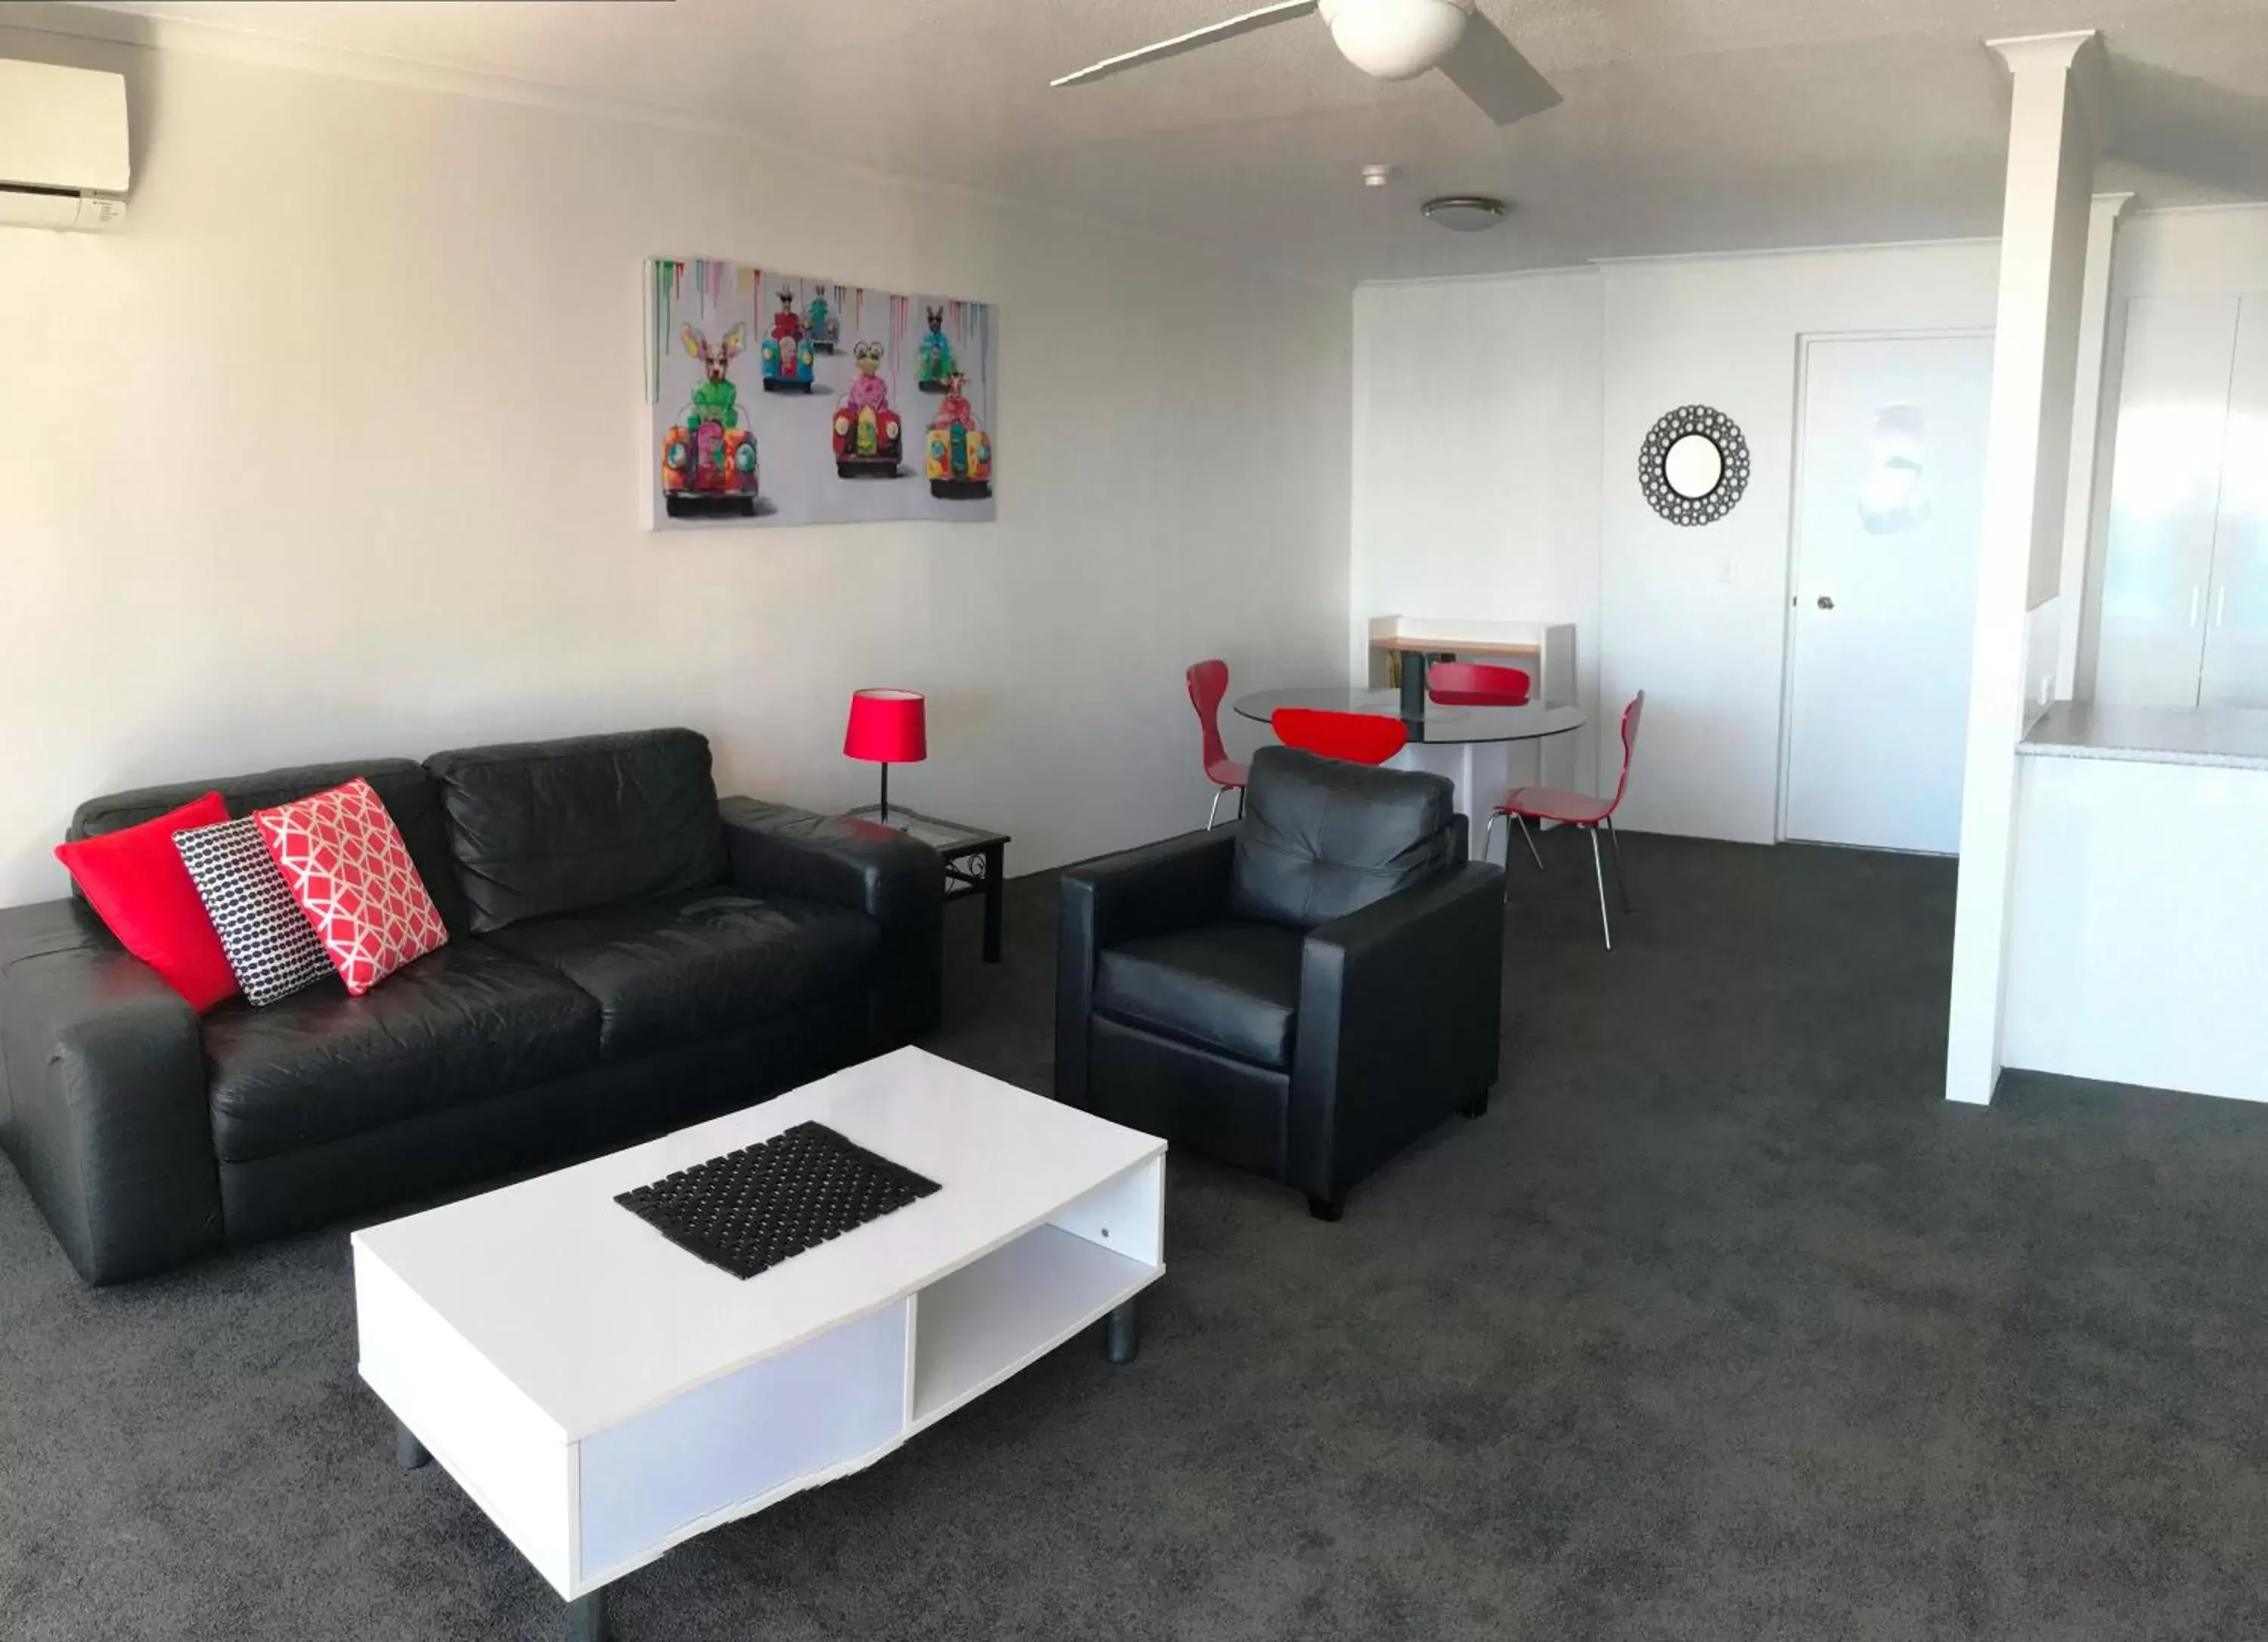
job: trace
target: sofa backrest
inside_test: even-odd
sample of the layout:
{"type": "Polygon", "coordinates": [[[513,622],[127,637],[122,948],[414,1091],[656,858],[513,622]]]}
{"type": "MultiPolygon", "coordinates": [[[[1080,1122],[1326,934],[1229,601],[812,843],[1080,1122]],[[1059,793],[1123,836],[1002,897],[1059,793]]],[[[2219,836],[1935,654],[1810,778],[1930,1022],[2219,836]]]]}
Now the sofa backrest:
{"type": "Polygon", "coordinates": [[[1260,747],[1251,762],[1232,870],[1230,910],[1236,916],[1311,930],[1458,864],[1454,789],[1447,777],[1425,772],[1391,769],[1330,759],[1282,746],[1260,747]]]}
{"type": "Polygon", "coordinates": [[[497,930],[524,919],[703,887],[726,876],[725,850],[708,741],[689,729],[665,729],[541,742],[486,747],[437,754],[424,762],[446,818],[457,877],[475,933],[497,930]]]}
{"type": "Polygon", "coordinates": [[[128,791],[92,799],[77,806],[66,836],[74,840],[102,835],[146,821],[217,789],[234,818],[331,789],[359,777],[371,783],[401,831],[414,863],[452,933],[460,935],[471,929],[467,902],[460,887],[447,828],[437,789],[421,764],[400,758],[320,764],[128,791]]]}

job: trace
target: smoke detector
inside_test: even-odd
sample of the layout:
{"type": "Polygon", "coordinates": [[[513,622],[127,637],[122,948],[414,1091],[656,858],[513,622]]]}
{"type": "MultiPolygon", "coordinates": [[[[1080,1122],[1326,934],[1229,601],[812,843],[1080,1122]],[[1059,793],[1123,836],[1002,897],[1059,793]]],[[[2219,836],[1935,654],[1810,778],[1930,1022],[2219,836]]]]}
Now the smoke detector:
{"type": "Polygon", "coordinates": [[[1361,169],[1361,179],[1365,188],[1376,188],[1387,187],[1395,177],[1396,168],[1391,164],[1375,163],[1364,166],[1361,169]]]}
{"type": "Polygon", "coordinates": [[[1425,202],[1420,210],[1425,217],[1435,223],[1459,232],[1477,232],[1494,227],[1504,219],[1510,208],[1504,200],[1489,196],[1474,195],[1439,196],[1425,202]]]}

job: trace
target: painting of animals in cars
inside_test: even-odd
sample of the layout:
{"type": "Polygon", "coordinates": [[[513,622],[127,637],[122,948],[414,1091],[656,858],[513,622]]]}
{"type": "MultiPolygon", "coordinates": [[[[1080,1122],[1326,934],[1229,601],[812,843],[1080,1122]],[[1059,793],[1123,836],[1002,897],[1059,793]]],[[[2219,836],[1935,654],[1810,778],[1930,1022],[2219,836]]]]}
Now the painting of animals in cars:
{"type": "Polygon", "coordinates": [[[784,526],[897,519],[981,521],[995,518],[997,338],[991,305],[932,294],[904,293],[721,260],[656,258],[646,266],[647,524],[657,530],[784,526]]]}

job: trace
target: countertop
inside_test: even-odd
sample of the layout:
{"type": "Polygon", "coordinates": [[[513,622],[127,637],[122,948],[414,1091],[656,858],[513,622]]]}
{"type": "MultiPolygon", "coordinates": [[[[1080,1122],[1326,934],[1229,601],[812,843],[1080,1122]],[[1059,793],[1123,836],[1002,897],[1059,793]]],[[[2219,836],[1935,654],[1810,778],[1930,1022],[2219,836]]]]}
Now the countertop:
{"type": "Polygon", "coordinates": [[[2268,769],[2268,710],[2216,707],[2178,708],[2119,706],[2071,701],[2054,703],[2018,744],[2021,755],[2268,769]]]}

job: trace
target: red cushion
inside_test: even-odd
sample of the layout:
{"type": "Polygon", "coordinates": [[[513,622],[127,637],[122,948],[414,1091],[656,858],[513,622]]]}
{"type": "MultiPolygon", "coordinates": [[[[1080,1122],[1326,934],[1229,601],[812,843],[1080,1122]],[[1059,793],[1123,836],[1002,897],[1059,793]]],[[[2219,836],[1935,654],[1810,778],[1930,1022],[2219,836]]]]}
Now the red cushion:
{"type": "Polygon", "coordinates": [[[255,812],[252,819],[350,995],[361,996],[393,971],[446,943],[448,932],[385,805],[367,781],[358,778],[342,786],[289,804],[255,812]]]}
{"type": "Polygon", "coordinates": [[[1360,712],[1287,707],[1276,709],[1270,721],[1278,739],[1286,745],[1329,758],[1372,765],[1381,764],[1403,750],[1408,740],[1407,725],[1401,718],[1360,712]]]}
{"type": "Polygon", "coordinates": [[[201,1013],[237,994],[239,989],[216,931],[173,839],[175,831],[222,823],[230,819],[222,796],[216,792],[151,821],[108,834],[59,845],[55,851],[96,911],[126,949],[146,963],[201,1013]]]}

